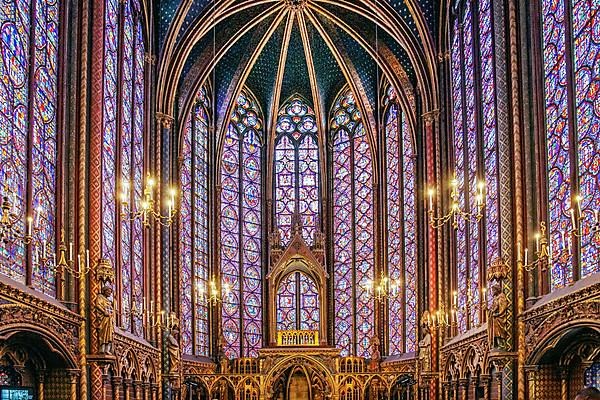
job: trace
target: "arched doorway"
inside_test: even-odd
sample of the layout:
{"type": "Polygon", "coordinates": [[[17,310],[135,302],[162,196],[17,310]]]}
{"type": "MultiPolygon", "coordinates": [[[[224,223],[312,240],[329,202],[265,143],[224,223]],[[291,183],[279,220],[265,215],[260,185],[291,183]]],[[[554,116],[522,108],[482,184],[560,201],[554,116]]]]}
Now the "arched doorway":
{"type": "Polygon", "coordinates": [[[79,371],[75,368],[75,364],[63,344],[41,332],[21,330],[6,332],[0,340],[0,398],[36,399],[41,398],[48,400],[70,398],[77,393],[79,371]]]}

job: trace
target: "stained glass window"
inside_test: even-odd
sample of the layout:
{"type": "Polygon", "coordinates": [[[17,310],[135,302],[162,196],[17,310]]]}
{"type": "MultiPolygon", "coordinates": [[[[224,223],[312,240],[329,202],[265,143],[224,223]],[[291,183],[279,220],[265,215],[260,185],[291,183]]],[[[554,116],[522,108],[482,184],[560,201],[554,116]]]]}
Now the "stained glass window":
{"type": "Polygon", "coordinates": [[[304,273],[300,272],[296,272],[288,275],[280,284],[277,294],[277,330],[319,330],[319,323],[320,319],[318,290],[315,281],[304,273]]]}
{"type": "Polygon", "coordinates": [[[395,91],[390,85],[386,92],[385,102],[388,107],[385,119],[387,199],[387,245],[389,273],[390,278],[401,282],[401,291],[398,297],[389,298],[389,354],[396,354],[415,351],[417,327],[416,322],[416,265],[417,259],[416,224],[416,160],[413,141],[406,117],[397,104],[395,91]]]}
{"type": "Polygon", "coordinates": [[[580,276],[584,277],[600,271],[600,238],[589,233],[594,217],[592,210],[600,209],[600,159],[598,141],[600,126],[600,73],[598,67],[600,56],[600,40],[595,28],[600,22],[600,6],[592,0],[554,1],[542,0],[542,35],[544,67],[548,189],[548,217],[550,232],[550,244],[554,255],[561,253],[561,257],[554,257],[551,269],[551,287],[555,289],[569,284],[574,278],[573,264],[574,260],[570,252],[566,251],[569,247],[578,248],[573,243],[579,239],[571,235],[571,210],[578,212],[578,208],[573,201],[578,194],[582,197],[581,208],[583,212],[581,226],[583,236],[579,241],[580,254],[578,258],[580,276]],[[571,93],[575,104],[569,104],[568,98],[571,93]],[[573,80],[567,72],[570,68],[573,72],[573,80]],[[576,129],[571,133],[570,126],[576,129]],[[572,59],[566,56],[572,53],[572,59]]]}
{"type": "Polygon", "coordinates": [[[257,356],[257,351],[262,345],[262,247],[262,231],[261,192],[262,166],[261,160],[263,125],[256,101],[243,92],[238,98],[224,141],[221,169],[221,220],[220,224],[221,244],[221,265],[222,283],[228,285],[231,290],[223,301],[222,318],[225,353],[230,358],[257,356]]]}
{"type": "Polygon", "coordinates": [[[369,343],[374,334],[374,317],[373,302],[367,292],[368,283],[374,279],[374,228],[373,199],[373,170],[370,145],[366,136],[361,113],[356,104],[353,94],[348,89],[339,97],[333,108],[331,120],[333,149],[333,205],[334,223],[333,227],[334,257],[333,273],[335,305],[335,325],[334,330],[336,346],[342,350],[343,355],[354,354],[360,356],[369,356],[369,343]]]}
{"type": "Polygon", "coordinates": [[[283,107],[279,114],[277,124],[277,135],[275,151],[275,177],[274,181],[276,202],[275,213],[278,228],[281,234],[283,245],[287,245],[290,240],[295,216],[299,217],[302,228],[302,237],[311,246],[315,232],[318,227],[319,205],[319,151],[317,141],[317,128],[314,112],[302,99],[295,98],[283,107]]]}
{"type": "Polygon", "coordinates": [[[103,120],[102,175],[102,256],[112,262],[118,272],[116,297],[118,301],[118,324],[125,330],[139,336],[144,335],[142,315],[144,292],[144,247],[142,222],[138,220],[131,221],[121,215],[117,193],[126,196],[129,204],[135,208],[143,193],[144,179],[144,128],[145,88],[144,65],[145,49],[141,22],[139,18],[139,4],[135,1],[120,2],[116,0],[105,0],[104,87],[103,120]]]}
{"type": "MultiPolygon", "coordinates": [[[[19,218],[15,226],[24,233],[26,215],[36,215],[36,224],[39,228],[38,242],[31,261],[32,273],[31,280],[34,288],[50,295],[55,296],[55,278],[49,269],[40,263],[42,248],[45,244],[48,252],[56,252],[55,233],[57,142],[57,91],[60,1],[5,1],[0,10],[1,35],[0,73],[3,77],[0,83],[0,174],[5,185],[14,195],[11,200],[15,207],[15,213],[19,218]],[[25,196],[29,190],[32,194],[30,202],[25,196]],[[28,167],[29,155],[32,163],[28,167]],[[29,120],[30,112],[33,118],[29,120]]],[[[26,279],[25,247],[20,241],[0,243],[0,273],[24,283],[26,279]]]]}
{"type": "Polygon", "coordinates": [[[499,183],[498,176],[498,138],[497,131],[495,67],[493,33],[492,0],[483,0],[477,3],[477,12],[471,8],[472,4],[467,2],[463,16],[455,20],[451,54],[452,74],[452,115],[454,135],[454,178],[453,182],[459,195],[458,204],[461,209],[474,215],[479,211],[477,194],[481,191],[485,194],[485,210],[480,223],[473,217],[466,219],[459,217],[455,219],[456,280],[455,295],[451,298],[456,301],[458,331],[462,332],[479,325],[481,313],[482,268],[494,262],[500,255],[499,183]],[[479,38],[477,47],[474,40],[475,35],[479,38]],[[476,86],[477,79],[482,83],[476,86]]]}
{"type": "Polygon", "coordinates": [[[180,259],[181,281],[180,285],[181,301],[181,337],[183,354],[209,356],[209,338],[208,307],[201,297],[209,290],[208,267],[208,223],[209,219],[208,198],[208,111],[209,103],[206,91],[203,87],[198,93],[192,111],[186,120],[182,140],[182,161],[180,173],[181,191],[180,231],[180,259]]]}

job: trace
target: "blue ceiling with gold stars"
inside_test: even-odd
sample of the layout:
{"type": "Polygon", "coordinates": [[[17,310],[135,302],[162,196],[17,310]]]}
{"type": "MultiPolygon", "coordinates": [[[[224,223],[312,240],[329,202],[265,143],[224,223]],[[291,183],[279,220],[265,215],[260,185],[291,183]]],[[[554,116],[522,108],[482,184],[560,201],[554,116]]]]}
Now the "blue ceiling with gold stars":
{"type": "MultiPolygon", "coordinates": [[[[341,0],[337,3],[321,0],[269,0],[260,2],[248,0],[191,0],[160,0],[157,11],[159,54],[180,47],[187,49],[173,59],[184,59],[178,80],[180,88],[207,76],[206,70],[211,68],[210,78],[216,88],[217,112],[224,112],[238,80],[255,95],[263,110],[270,110],[274,99],[279,99],[279,105],[292,95],[300,95],[314,106],[316,102],[313,96],[318,95],[324,108],[329,110],[341,88],[354,82],[374,109],[378,107],[379,84],[384,73],[377,62],[386,54],[386,62],[395,63],[394,71],[403,70],[414,88],[416,84],[414,48],[425,40],[433,41],[436,36],[440,3],[432,0],[372,0],[371,4],[361,0],[341,0]],[[374,21],[390,20],[389,15],[403,26],[401,30],[386,29],[374,21]],[[389,13],[383,18],[373,14],[373,3],[381,13],[389,13]],[[210,26],[199,34],[199,27],[210,26]],[[419,20],[426,25],[419,28],[419,20]],[[170,43],[173,47],[164,47],[165,43],[170,43]],[[406,50],[412,45],[413,52],[406,50]],[[378,54],[377,61],[372,54],[378,54]]],[[[191,97],[190,92],[180,89],[180,96],[191,97]]]]}

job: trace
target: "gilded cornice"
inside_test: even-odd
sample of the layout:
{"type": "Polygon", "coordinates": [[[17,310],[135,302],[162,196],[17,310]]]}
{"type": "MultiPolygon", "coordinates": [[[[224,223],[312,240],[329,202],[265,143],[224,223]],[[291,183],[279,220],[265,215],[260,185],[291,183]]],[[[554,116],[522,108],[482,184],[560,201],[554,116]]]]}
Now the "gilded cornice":
{"type": "Polygon", "coordinates": [[[29,307],[42,311],[51,316],[67,322],[78,325],[83,319],[79,314],[71,311],[62,304],[56,300],[39,293],[16,282],[9,283],[4,281],[2,276],[0,283],[0,298],[6,300],[6,302],[29,307]]]}

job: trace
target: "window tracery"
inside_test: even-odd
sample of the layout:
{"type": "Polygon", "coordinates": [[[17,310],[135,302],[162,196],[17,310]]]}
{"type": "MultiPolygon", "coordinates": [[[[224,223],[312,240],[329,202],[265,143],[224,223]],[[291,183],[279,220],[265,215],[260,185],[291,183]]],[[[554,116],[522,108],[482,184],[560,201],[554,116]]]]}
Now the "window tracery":
{"type": "Polygon", "coordinates": [[[231,291],[224,299],[222,308],[223,332],[226,353],[229,358],[256,356],[258,350],[262,345],[262,232],[261,228],[262,220],[262,154],[263,124],[256,101],[243,92],[239,96],[225,137],[221,167],[221,219],[220,223],[221,237],[221,267],[222,283],[227,284],[231,291]]]}
{"type": "MultiPolygon", "coordinates": [[[[57,125],[57,98],[60,8],[62,1],[36,2],[35,7],[32,1],[6,1],[0,12],[1,35],[0,74],[4,77],[0,82],[0,97],[3,101],[0,111],[0,174],[3,180],[3,185],[14,193],[13,201],[19,219],[15,227],[25,233],[26,217],[36,215],[36,224],[39,229],[35,239],[45,244],[48,252],[56,252],[57,167],[59,151],[57,125]]],[[[0,273],[23,283],[30,279],[34,288],[51,296],[55,296],[56,286],[54,273],[40,262],[35,250],[31,258],[26,257],[26,245],[19,241],[0,244],[0,273]],[[30,277],[26,276],[28,272],[27,263],[30,263],[30,277]]]]}
{"type": "Polygon", "coordinates": [[[340,95],[333,108],[331,126],[331,138],[333,145],[333,229],[334,263],[333,268],[335,325],[334,330],[335,341],[338,348],[342,349],[342,355],[368,356],[370,339],[374,336],[374,315],[373,302],[367,291],[368,282],[374,280],[374,244],[373,171],[371,151],[366,135],[361,113],[356,104],[353,94],[347,90],[340,95]]]}

